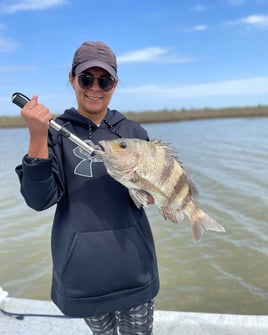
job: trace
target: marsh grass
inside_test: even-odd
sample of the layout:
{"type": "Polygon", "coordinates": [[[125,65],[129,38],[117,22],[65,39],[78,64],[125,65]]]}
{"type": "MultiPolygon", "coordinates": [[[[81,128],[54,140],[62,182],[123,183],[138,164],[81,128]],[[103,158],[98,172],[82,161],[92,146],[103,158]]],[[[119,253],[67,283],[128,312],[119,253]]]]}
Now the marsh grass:
{"type": "MultiPolygon", "coordinates": [[[[246,107],[234,108],[230,107],[228,108],[214,109],[210,108],[198,109],[183,109],[179,110],[173,109],[165,109],[157,111],[123,112],[125,116],[140,123],[153,123],[170,122],[192,120],[218,118],[248,117],[268,117],[268,106],[256,106],[254,107],[246,107]]],[[[21,117],[17,116],[10,117],[8,116],[0,116],[0,128],[18,128],[25,127],[24,121],[21,117]]]]}

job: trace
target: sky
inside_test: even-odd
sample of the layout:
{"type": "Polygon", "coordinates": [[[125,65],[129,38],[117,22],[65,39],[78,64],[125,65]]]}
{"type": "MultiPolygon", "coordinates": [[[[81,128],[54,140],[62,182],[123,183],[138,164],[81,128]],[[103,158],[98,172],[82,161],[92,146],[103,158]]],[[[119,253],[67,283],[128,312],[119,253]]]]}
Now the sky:
{"type": "Polygon", "coordinates": [[[13,92],[21,92],[30,97],[34,94],[38,94],[40,102],[44,104],[55,114],[60,114],[69,107],[76,107],[76,99],[68,78],[74,52],[85,41],[104,41],[117,54],[119,82],[109,107],[123,112],[132,111],[150,111],[166,109],[184,109],[217,108],[268,105],[268,0],[104,0],[100,1],[82,0],[0,0],[0,115],[19,115],[19,108],[10,102],[13,92]]]}

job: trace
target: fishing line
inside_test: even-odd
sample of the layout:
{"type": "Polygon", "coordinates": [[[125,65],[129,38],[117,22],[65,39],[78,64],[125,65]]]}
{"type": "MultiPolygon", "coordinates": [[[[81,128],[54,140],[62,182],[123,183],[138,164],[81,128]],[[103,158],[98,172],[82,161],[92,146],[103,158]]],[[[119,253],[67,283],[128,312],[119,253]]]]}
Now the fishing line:
{"type": "Polygon", "coordinates": [[[38,317],[53,318],[57,318],[70,319],[72,318],[64,315],[42,314],[30,313],[20,313],[8,312],[2,309],[0,309],[0,312],[9,317],[14,318],[18,320],[24,320],[25,317],[38,317]]]}

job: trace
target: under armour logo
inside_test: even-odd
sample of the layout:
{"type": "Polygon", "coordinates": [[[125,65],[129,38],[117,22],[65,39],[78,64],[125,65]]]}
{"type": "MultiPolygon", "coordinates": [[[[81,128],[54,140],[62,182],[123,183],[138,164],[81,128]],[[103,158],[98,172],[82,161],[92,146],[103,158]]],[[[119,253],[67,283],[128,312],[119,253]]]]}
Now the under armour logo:
{"type": "MultiPolygon", "coordinates": [[[[81,148],[79,146],[73,149],[73,151],[74,155],[83,160],[75,167],[74,172],[74,174],[81,176],[88,177],[93,177],[93,175],[92,164],[98,162],[102,162],[101,158],[99,158],[95,153],[91,154],[85,151],[81,148]]],[[[94,143],[90,140],[85,140],[84,142],[96,149],[100,149],[98,145],[94,145],[94,143]]]]}

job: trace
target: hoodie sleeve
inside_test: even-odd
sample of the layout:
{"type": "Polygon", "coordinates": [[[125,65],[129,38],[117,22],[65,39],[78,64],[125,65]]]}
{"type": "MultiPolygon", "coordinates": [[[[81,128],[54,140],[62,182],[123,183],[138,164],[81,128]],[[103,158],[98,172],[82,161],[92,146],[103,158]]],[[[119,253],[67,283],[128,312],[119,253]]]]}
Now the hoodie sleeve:
{"type": "Polygon", "coordinates": [[[20,184],[20,190],[28,206],[35,210],[40,211],[48,208],[52,206],[59,201],[63,194],[63,184],[58,170],[53,162],[53,157],[50,153],[50,157],[47,159],[30,159],[27,155],[23,157],[22,164],[18,166],[15,170],[19,178],[20,184]]]}

